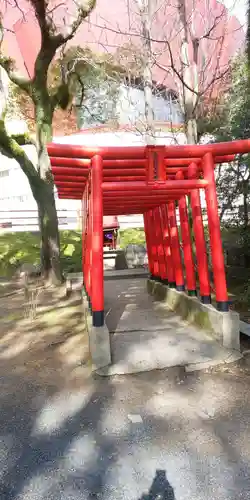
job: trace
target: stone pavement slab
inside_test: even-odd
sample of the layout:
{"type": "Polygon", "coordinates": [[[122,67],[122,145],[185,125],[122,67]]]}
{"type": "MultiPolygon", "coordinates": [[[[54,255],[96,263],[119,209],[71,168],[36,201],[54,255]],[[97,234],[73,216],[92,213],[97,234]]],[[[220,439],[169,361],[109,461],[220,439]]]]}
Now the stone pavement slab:
{"type": "Polygon", "coordinates": [[[112,375],[116,374],[133,373],[176,366],[189,366],[193,369],[198,368],[201,364],[207,366],[235,360],[239,358],[240,354],[224,348],[209,334],[184,322],[175,314],[166,308],[162,302],[154,302],[147,292],[145,278],[139,276],[128,279],[116,279],[105,281],[105,313],[106,323],[110,333],[112,366],[97,373],[112,375]]]}
{"type": "Polygon", "coordinates": [[[104,272],[105,280],[112,279],[120,278],[121,279],[130,279],[138,277],[142,277],[147,278],[148,276],[148,270],[144,268],[135,268],[133,269],[116,270],[114,269],[110,270],[105,270],[104,272]]]}

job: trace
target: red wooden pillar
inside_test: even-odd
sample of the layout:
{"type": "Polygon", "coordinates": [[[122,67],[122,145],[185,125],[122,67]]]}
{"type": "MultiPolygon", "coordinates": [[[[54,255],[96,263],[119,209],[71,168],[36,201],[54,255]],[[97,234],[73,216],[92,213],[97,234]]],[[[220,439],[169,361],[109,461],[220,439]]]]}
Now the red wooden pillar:
{"type": "Polygon", "coordinates": [[[114,250],[116,250],[117,246],[117,230],[115,230],[114,233],[114,250]]]}
{"type": "Polygon", "coordinates": [[[202,165],[203,167],[204,179],[208,180],[208,185],[205,191],[207,209],[208,223],[210,239],[210,244],[212,260],[213,272],[217,305],[218,310],[225,312],[229,310],[227,287],[226,280],[224,259],[222,242],[221,238],[220,223],[218,212],[218,205],[214,172],[214,161],[211,154],[205,154],[202,165]]]}
{"type": "Polygon", "coordinates": [[[160,281],[161,281],[161,277],[160,262],[158,250],[158,237],[157,220],[156,213],[155,209],[152,209],[152,229],[153,243],[154,263],[154,272],[155,280],[160,281]]]}
{"type": "Polygon", "coordinates": [[[162,216],[160,207],[156,207],[158,208],[155,208],[155,224],[156,230],[157,250],[159,263],[160,279],[164,284],[168,284],[167,273],[167,268],[166,264],[164,248],[163,243],[162,222],[162,216]]]}
{"type": "Polygon", "coordinates": [[[85,278],[86,280],[85,273],[85,269],[86,249],[86,193],[84,193],[82,200],[82,263],[83,283],[83,287],[85,290],[85,278]]]}
{"type": "Polygon", "coordinates": [[[92,308],[93,326],[98,327],[103,326],[104,322],[104,284],[103,261],[103,193],[102,189],[103,169],[103,161],[101,156],[97,155],[92,158],[91,167],[91,176],[92,222],[92,227],[93,231],[92,236],[92,252],[91,275],[91,300],[92,308]]]}
{"type": "MultiPolygon", "coordinates": [[[[180,222],[181,231],[183,248],[184,259],[186,274],[186,284],[189,296],[197,296],[196,285],[196,279],[192,248],[190,229],[189,225],[187,205],[186,201],[186,197],[184,194],[179,200],[178,204],[179,208],[180,222]]],[[[184,177],[183,173],[180,170],[176,175],[176,179],[182,180],[184,177]]]]}
{"type": "Polygon", "coordinates": [[[176,218],[175,205],[175,201],[167,202],[167,210],[169,222],[170,233],[171,249],[175,275],[176,289],[179,291],[184,291],[185,289],[184,279],[182,265],[179,236],[176,218]]]}
{"type": "Polygon", "coordinates": [[[149,210],[149,218],[150,236],[152,244],[151,246],[152,250],[153,270],[153,279],[156,280],[160,280],[160,274],[158,256],[155,227],[154,212],[153,210],[149,210]]]}
{"type": "Polygon", "coordinates": [[[152,252],[152,243],[150,229],[149,212],[145,212],[147,213],[144,213],[144,226],[146,242],[148,259],[148,264],[150,276],[153,280],[153,276],[154,266],[152,252]]]}
{"type": "MultiPolygon", "coordinates": [[[[190,197],[192,213],[193,225],[194,236],[196,249],[196,255],[198,272],[200,288],[200,298],[202,303],[207,304],[211,304],[211,295],[209,273],[206,245],[203,222],[200,198],[200,194],[198,189],[194,189],[191,193],[190,197]]],[[[192,163],[188,169],[188,176],[191,180],[197,178],[198,172],[196,164],[192,163]]]]}
{"type": "Polygon", "coordinates": [[[91,196],[89,196],[89,186],[87,186],[88,193],[87,196],[87,210],[86,233],[86,251],[85,266],[86,272],[85,270],[86,280],[85,284],[87,296],[90,308],[91,308],[91,273],[92,251],[92,226],[91,219],[92,215],[91,202],[91,196]]]}
{"type": "Polygon", "coordinates": [[[85,288],[88,299],[90,296],[90,274],[89,270],[90,266],[90,231],[89,218],[89,214],[87,218],[86,231],[86,247],[85,266],[85,288]]]}
{"type": "Polygon", "coordinates": [[[163,281],[164,279],[164,253],[162,243],[160,237],[160,219],[158,207],[153,209],[154,234],[154,238],[155,256],[157,263],[157,268],[158,272],[156,276],[156,280],[163,281]]]}
{"type": "Polygon", "coordinates": [[[162,213],[162,221],[163,237],[163,241],[167,270],[168,285],[171,289],[176,287],[174,270],[171,250],[170,233],[169,224],[166,205],[162,205],[161,209],[162,213]]]}

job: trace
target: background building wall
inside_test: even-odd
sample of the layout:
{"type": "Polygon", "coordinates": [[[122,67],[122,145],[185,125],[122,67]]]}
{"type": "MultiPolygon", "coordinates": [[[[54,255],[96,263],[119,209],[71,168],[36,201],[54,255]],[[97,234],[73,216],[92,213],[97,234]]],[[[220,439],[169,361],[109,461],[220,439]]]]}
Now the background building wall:
{"type": "MultiPolygon", "coordinates": [[[[107,81],[100,85],[85,90],[84,106],[77,107],[77,121],[79,129],[86,128],[107,123],[116,123],[118,126],[142,124],[145,120],[145,100],[143,90],[134,86],[122,84],[115,90],[110,88],[111,83],[107,81]]],[[[173,92],[168,92],[166,88],[165,95],[153,95],[153,104],[155,121],[160,122],[171,123],[174,125],[181,125],[184,121],[183,114],[177,99],[173,97],[173,92]]]]}

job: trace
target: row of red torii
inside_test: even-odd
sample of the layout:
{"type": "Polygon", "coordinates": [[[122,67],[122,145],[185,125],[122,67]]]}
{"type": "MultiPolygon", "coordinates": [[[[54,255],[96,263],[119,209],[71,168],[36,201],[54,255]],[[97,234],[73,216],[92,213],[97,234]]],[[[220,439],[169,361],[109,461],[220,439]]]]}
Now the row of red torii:
{"type": "Polygon", "coordinates": [[[66,144],[48,144],[48,151],[59,198],[83,200],[82,246],[83,285],[88,298],[93,317],[93,325],[97,327],[104,325],[103,228],[103,215],[143,214],[150,275],[153,280],[159,281],[181,292],[185,291],[192,296],[197,295],[203,304],[211,304],[211,289],[210,276],[200,197],[200,190],[204,190],[205,194],[212,266],[212,271],[217,307],[222,312],[228,311],[229,307],[221,233],[214,170],[216,164],[233,161],[236,155],[250,152],[250,139],[230,142],[201,145],[184,145],[121,147],[88,147],[66,144]],[[188,217],[187,196],[189,198],[192,215],[192,236],[188,217]],[[180,232],[178,230],[175,206],[179,206],[180,232]],[[183,260],[181,253],[181,245],[183,249],[183,260]]]}

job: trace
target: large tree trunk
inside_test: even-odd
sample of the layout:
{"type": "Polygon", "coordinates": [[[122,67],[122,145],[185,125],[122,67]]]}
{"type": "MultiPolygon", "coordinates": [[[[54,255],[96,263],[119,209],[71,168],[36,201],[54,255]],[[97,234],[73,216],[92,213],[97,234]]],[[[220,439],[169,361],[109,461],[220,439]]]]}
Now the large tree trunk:
{"type": "Polygon", "coordinates": [[[40,179],[39,188],[36,198],[38,206],[39,220],[39,224],[41,236],[41,261],[42,267],[45,277],[49,279],[55,284],[62,281],[62,275],[60,261],[60,242],[58,226],[58,222],[54,192],[54,187],[53,178],[46,146],[52,139],[52,127],[53,111],[50,101],[45,102],[40,100],[36,106],[37,143],[38,147],[38,170],[40,179]]]}
{"type": "MultiPolygon", "coordinates": [[[[43,267],[43,271],[46,277],[50,277],[54,283],[62,282],[62,277],[60,265],[60,251],[58,225],[57,214],[55,204],[53,178],[50,169],[48,154],[46,164],[43,162],[43,169],[47,164],[47,171],[43,178],[41,178],[41,165],[38,171],[15,138],[8,136],[3,120],[0,120],[0,135],[1,151],[7,156],[16,160],[19,164],[28,179],[33,196],[38,206],[39,220],[41,235],[41,262],[43,267]]],[[[47,151],[44,143],[43,152],[47,151]]]]}
{"type": "Polygon", "coordinates": [[[181,52],[181,59],[182,87],[182,105],[184,113],[185,123],[185,132],[188,144],[196,144],[198,140],[196,112],[197,100],[197,94],[199,86],[198,77],[198,53],[199,45],[196,39],[193,39],[188,20],[185,0],[178,0],[178,6],[180,25],[182,29],[181,52]],[[190,43],[193,47],[193,53],[190,60],[190,43]]]}
{"type": "Polygon", "coordinates": [[[152,0],[137,0],[138,5],[141,18],[143,47],[142,49],[143,61],[143,83],[145,107],[145,140],[147,145],[154,145],[155,143],[154,111],[153,106],[153,89],[152,68],[153,64],[152,59],[151,34],[152,5],[152,0]]]}
{"type": "Polygon", "coordinates": [[[185,132],[187,139],[187,143],[190,144],[197,144],[197,122],[196,118],[192,117],[186,117],[185,124],[185,132]]]}
{"type": "Polygon", "coordinates": [[[243,182],[243,210],[244,224],[244,228],[247,229],[248,229],[249,222],[248,205],[249,184],[249,181],[247,180],[243,182]]]}
{"type": "Polygon", "coordinates": [[[41,179],[39,189],[39,197],[36,199],[38,207],[40,232],[41,234],[41,262],[44,276],[55,284],[62,282],[62,277],[60,261],[60,245],[57,213],[55,203],[53,184],[49,184],[41,179]]]}
{"type": "Polygon", "coordinates": [[[198,81],[197,72],[197,65],[195,62],[191,63],[188,56],[188,43],[184,40],[182,44],[183,75],[183,81],[185,82],[183,85],[183,103],[185,122],[185,131],[188,144],[196,144],[198,140],[197,125],[196,113],[197,97],[196,93],[198,89],[197,79],[198,81]]]}
{"type": "Polygon", "coordinates": [[[247,24],[246,43],[246,52],[247,58],[248,76],[248,84],[250,89],[250,0],[248,0],[247,13],[247,24]]]}

